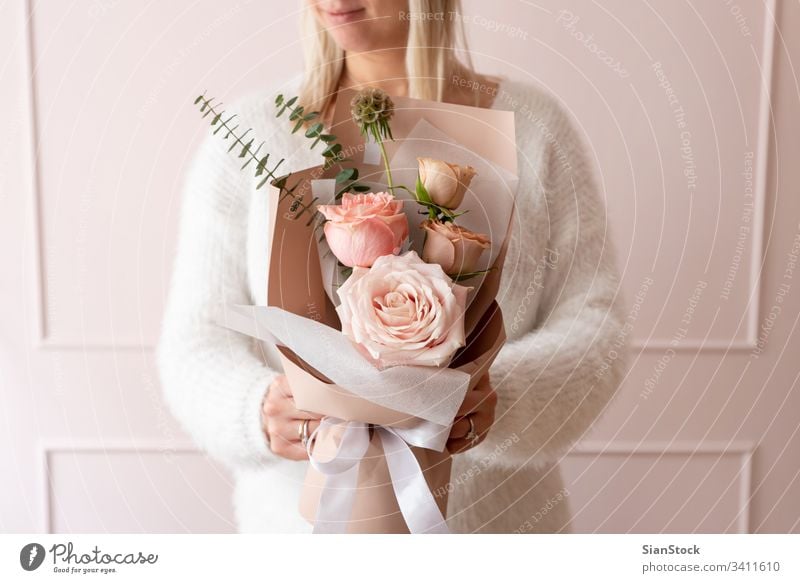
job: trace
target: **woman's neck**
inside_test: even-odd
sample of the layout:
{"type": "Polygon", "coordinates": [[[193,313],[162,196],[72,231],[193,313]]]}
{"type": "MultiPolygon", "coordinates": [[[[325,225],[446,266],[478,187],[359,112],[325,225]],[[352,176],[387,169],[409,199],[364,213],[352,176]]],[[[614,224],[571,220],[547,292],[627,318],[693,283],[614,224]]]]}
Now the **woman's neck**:
{"type": "Polygon", "coordinates": [[[392,95],[404,96],[408,94],[408,81],[406,77],[405,54],[405,48],[399,49],[389,49],[372,52],[346,54],[342,73],[339,83],[340,89],[360,89],[366,86],[377,87],[392,95]]]}

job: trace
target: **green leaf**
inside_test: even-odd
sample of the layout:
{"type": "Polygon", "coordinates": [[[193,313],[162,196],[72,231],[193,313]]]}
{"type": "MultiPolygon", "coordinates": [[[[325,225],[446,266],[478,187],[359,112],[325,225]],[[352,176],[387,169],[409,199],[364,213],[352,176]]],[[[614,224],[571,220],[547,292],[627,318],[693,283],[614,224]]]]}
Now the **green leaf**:
{"type": "Polygon", "coordinates": [[[251,138],[249,142],[246,143],[241,152],[239,155],[240,159],[241,158],[245,157],[249,151],[251,146],[254,141],[255,140],[251,138]]]}
{"type": "Polygon", "coordinates": [[[285,102],[283,100],[283,95],[279,95],[276,99],[276,107],[280,107],[276,114],[276,118],[282,116],[288,108],[289,108],[296,102],[297,98],[296,96],[285,102]]]}
{"type": "Polygon", "coordinates": [[[351,180],[356,180],[358,177],[358,173],[357,169],[353,168],[346,168],[339,172],[335,177],[335,182],[343,182],[351,180]]]}
{"type": "Polygon", "coordinates": [[[269,179],[270,177],[268,176],[270,175],[266,176],[257,184],[256,189],[257,190],[261,188],[269,179]]]}
{"type": "MultiPolygon", "coordinates": [[[[230,122],[235,118],[237,114],[232,114],[228,119],[223,121],[222,124],[212,133],[215,135],[222,129],[227,127],[230,122]]],[[[229,133],[222,139],[228,139],[226,138],[230,135],[230,131],[229,133]]]]}
{"type": "Polygon", "coordinates": [[[419,175],[418,174],[415,187],[417,200],[423,203],[433,204],[432,200],[429,195],[423,184],[419,175]]]}
{"type": "MultiPolygon", "coordinates": [[[[228,152],[231,152],[236,146],[237,145],[237,141],[234,140],[231,144],[229,148],[228,147],[228,152]]],[[[233,133],[233,130],[231,130],[228,134],[228,136],[225,136],[225,139],[233,133]]]]}
{"type": "Polygon", "coordinates": [[[197,104],[204,99],[204,95],[206,94],[204,94],[199,96],[194,100],[194,104],[197,104]]]}
{"type": "Polygon", "coordinates": [[[282,176],[275,180],[275,185],[281,188],[285,187],[286,183],[288,182],[288,178],[292,175],[291,174],[287,174],[282,176]]]}
{"type": "Polygon", "coordinates": [[[258,163],[255,175],[257,177],[264,173],[266,166],[267,163],[269,159],[270,154],[268,154],[261,158],[261,159],[258,163]]]}
{"type": "Polygon", "coordinates": [[[314,137],[318,137],[324,128],[322,124],[318,122],[312,125],[305,133],[305,137],[310,138],[314,137]]]}
{"type": "MultiPolygon", "coordinates": [[[[252,152],[245,162],[241,167],[242,170],[248,166],[250,162],[257,159],[256,157],[258,153],[264,144],[263,140],[256,150],[252,152]]],[[[252,144],[252,139],[251,142],[252,144]]]]}
{"type": "Polygon", "coordinates": [[[322,152],[322,156],[327,157],[334,157],[339,155],[342,149],[341,145],[337,143],[330,145],[322,152]]]}
{"type": "Polygon", "coordinates": [[[304,122],[305,121],[301,118],[296,122],[294,127],[293,128],[291,133],[295,133],[303,126],[304,122]]]}

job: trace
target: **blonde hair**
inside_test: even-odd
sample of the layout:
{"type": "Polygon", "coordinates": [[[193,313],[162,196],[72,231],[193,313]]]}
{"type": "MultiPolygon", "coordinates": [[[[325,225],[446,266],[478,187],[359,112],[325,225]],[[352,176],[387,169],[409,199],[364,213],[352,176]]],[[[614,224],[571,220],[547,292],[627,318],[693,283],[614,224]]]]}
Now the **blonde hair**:
{"type": "MultiPolygon", "coordinates": [[[[472,78],[475,74],[469,55],[463,23],[460,0],[409,0],[409,30],[406,54],[406,74],[409,84],[408,95],[414,98],[442,101],[448,78],[455,75],[472,78]],[[442,14],[441,18],[425,18],[431,14],[442,14]],[[456,56],[459,51],[463,53],[463,61],[456,56]]],[[[319,25],[310,4],[306,2],[301,19],[305,59],[304,78],[299,100],[306,108],[324,112],[333,103],[344,64],[345,54],[326,30],[319,25]]]]}

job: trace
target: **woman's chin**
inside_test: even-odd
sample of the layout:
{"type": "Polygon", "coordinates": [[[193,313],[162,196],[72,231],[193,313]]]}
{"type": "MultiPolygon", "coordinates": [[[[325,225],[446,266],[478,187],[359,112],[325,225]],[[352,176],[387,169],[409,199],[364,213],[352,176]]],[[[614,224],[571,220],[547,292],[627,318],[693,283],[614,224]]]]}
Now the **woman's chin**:
{"type": "Polygon", "coordinates": [[[330,32],[337,45],[346,52],[365,52],[379,50],[382,48],[380,44],[371,40],[369,28],[357,23],[344,27],[340,27],[330,32]]]}

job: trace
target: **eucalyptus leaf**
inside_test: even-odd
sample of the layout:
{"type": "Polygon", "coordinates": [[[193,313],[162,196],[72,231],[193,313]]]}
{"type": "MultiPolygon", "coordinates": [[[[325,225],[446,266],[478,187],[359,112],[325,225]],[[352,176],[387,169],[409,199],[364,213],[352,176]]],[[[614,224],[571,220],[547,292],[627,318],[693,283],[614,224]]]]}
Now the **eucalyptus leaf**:
{"type": "Polygon", "coordinates": [[[265,171],[266,165],[269,159],[269,154],[267,154],[258,162],[257,169],[255,175],[257,177],[259,176],[265,171]]]}
{"type": "Polygon", "coordinates": [[[307,129],[305,133],[305,137],[309,138],[318,137],[324,128],[322,123],[318,123],[313,124],[309,129],[307,129]]]}
{"type": "Polygon", "coordinates": [[[335,182],[344,182],[350,180],[354,180],[358,178],[358,173],[357,169],[353,168],[346,168],[341,171],[335,176],[335,182]]]}
{"type": "Polygon", "coordinates": [[[327,157],[338,156],[342,149],[341,145],[337,143],[330,145],[322,152],[323,156],[327,157]]]}

